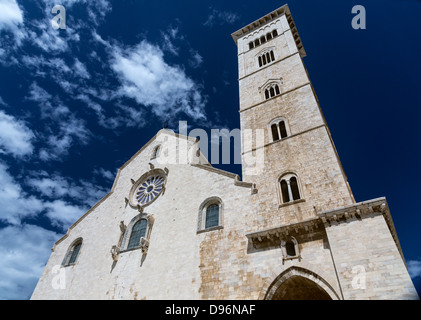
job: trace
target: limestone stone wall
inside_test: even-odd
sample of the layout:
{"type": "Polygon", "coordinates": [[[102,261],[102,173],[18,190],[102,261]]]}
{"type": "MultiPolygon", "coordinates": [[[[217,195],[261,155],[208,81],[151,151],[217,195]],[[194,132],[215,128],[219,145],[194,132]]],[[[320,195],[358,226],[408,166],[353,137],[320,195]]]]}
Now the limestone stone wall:
{"type": "Polygon", "coordinates": [[[418,295],[410,278],[402,257],[392,237],[382,213],[374,212],[345,220],[331,221],[326,229],[333,256],[343,291],[345,299],[359,300],[372,299],[386,300],[391,299],[419,299],[418,295]]]}

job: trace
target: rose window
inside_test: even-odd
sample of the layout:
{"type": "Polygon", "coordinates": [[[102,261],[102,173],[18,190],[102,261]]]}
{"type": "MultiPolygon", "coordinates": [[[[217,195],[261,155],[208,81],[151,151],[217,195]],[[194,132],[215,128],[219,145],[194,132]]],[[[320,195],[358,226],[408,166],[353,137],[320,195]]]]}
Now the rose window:
{"type": "Polygon", "coordinates": [[[135,196],[138,203],[142,205],[145,205],[149,203],[159,196],[163,189],[165,181],[165,177],[158,175],[147,177],[144,182],[140,183],[139,187],[137,189],[135,196]]]}

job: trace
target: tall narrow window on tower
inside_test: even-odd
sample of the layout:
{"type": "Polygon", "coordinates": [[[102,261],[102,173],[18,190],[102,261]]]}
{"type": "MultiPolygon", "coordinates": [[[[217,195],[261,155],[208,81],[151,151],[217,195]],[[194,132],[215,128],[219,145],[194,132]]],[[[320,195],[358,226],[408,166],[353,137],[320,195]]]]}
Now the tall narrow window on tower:
{"type": "Polygon", "coordinates": [[[282,199],[282,203],[286,203],[293,202],[293,201],[301,199],[300,191],[299,189],[297,176],[294,174],[290,173],[281,177],[280,181],[281,195],[282,199]]]}
{"type": "Polygon", "coordinates": [[[288,132],[286,126],[286,120],[283,118],[278,118],[276,119],[271,121],[270,125],[269,123],[271,138],[272,136],[272,142],[274,142],[282,139],[288,137],[288,132]]]}

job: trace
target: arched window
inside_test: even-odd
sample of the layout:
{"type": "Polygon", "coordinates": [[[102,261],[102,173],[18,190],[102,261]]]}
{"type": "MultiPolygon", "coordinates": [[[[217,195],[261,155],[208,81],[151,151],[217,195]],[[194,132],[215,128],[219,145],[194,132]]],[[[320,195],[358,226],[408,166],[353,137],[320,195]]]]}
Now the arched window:
{"type": "Polygon", "coordinates": [[[140,246],[140,238],[145,237],[148,224],[147,220],[145,219],[141,219],[135,223],[132,228],[130,238],[128,244],[127,249],[130,249],[135,248],[140,246]]]}
{"type": "Polygon", "coordinates": [[[271,33],[267,33],[266,38],[268,40],[272,39],[272,34],[271,33]]]}
{"type": "Polygon", "coordinates": [[[293,197],[293,200],[297,200],[301,198],[300,197],[298,186],[297,179],[296,177],[291,177],[290,182],[291,189],[293,197]]]}
{"type": "Polygon", "coordinates": [[[266,40],[265,36],[262,36],[260,39],[260,43],[262,44],[266,42],[266,40]]]}
{"type": "Polygon", "coordinates": [[[274,97],[281,94],[280,89],[280,88],[278,84],[277,83],[273,83],[266,86],[265,93],[265,99],[268,99],[274,97]]]}
{"type": "Polygon", "coordinates": [[[270,90],[265,90],[265,98],[268,99],[270,98],[269,91],[270,90]]]}
{"type": "Polygon", "coordinates": [[[281,139],[282,138],[284,138],[288,136],[286,128],[285,121],[281,121],[278,123],[278,127],[281,139]]]}
{"type": "Polygon", "coordinates": [[[260,56],[262,57],[263,66],[264,65],[267,63],[266,56],[264,55],[260,56]]]}
{"type": "Polygon", "coordinates": [[[157,158],[160,154],[161,149],[161,145],[157,145],[159,146],[156,146],[153,150],[151,158],[151,160],[157,158]]]}
{"type": "Polygon", "coordinates": [[[75,264],[79,255],[81,247],[82,247],[82,238],[78,238],[80,239],[75,240],[70,246],[62,263],[63,266],[67,266],[75,264]]]}
{"type": "Polygon", "coordinates": [[[272,31],[272,34],[273,38],[279,35],[278,34],[278,33],[276,29],[272,31]]]}
{"type": "Polygon", "coordinates": [[[279,138],[278,125],[275,123],[271,125],[271,130],[273,141],[277,141],[281,138],[279,138]]]}
{"type": "Polygon", "coordinates": [[[255,47],[259,46],[260,44],[259,38],[258,40],[257,38],[254,42],[255,47]]]}
{"type": "Polygon", "coordinates": [[[301,199],[300,190],[299,188],[297,176],[294,174],[287,174],[280,178],[280,184],[282,200],[283,203],[288,203],[297,200],[301,199]]]}
{"type": "Polygon", "coordinates": [[[254,48],[254,43],[252,42],[249,43],[249,48],[250,50],[254,48]]]}
{"type": "Polygon", "coordinates": [[[124,231],[124,235],[121,243],[120,252],[123,252],[127,250],[137,249],[141,249],[142,253],[145,254],[148,252],[150,238],[152,227],[154,223],[154,219],[153,215],[145,213],[141,213],[133,218],[132,219],[127,227],[124,231]]]}
{"type": "Polygon", "coordinates": [[[292,236],[288,237],[288,238],[281,240],[281,248],[283,257],[283,261],[297,258],[301,259],[300,251],[297,240],[292,236]]]}
{"type": "Polygon", "coordinates": [[[282,199],[284,203],[286,203],[290,201],[288,189],[288,185],[286,181],[287,180],[281,180],[280,184],[281,184],[282,199]]]}
{"type": "Polygon", "coordinates": [[[289,241],[287,241],[285,245],[287,256],[293,257],[291,256],[296,256],[295,245],[291,240],[289,241]]]}
{"type": "Polygon", "coordinates": [[[217,204],[213,204],[208,207],[207,207],[206,211],[205,228],[207,228],[214,227],[219,225],[219,205],[217,204]]]}
{"type": "Polygon", "coordinates": [[[259,67],[260,67],[274,61],[275,59],[275,58],[274,54],[272,50],[271,50],[263,53],[258,56],[259,67]]]}
{"type": "Polygon", "coordinates": [[[200,232],[222,228],[222,213],[223,209],[222,200],[217,197],[212,197],[207,199],[203,202],[199,208],[198,223],[198,232],[200,232]]]}

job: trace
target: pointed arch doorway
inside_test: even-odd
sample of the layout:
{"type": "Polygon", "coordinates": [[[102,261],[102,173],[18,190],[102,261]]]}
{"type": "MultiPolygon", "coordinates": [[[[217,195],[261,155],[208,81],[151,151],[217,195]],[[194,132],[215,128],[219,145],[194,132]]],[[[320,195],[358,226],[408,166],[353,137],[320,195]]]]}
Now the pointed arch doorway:
{"type": "Polygon", "coordinates": [[[329,284],[316,274],[303,268],[295,267],[291,267],[279,275],[270,285],[267,289],[264,299],[267,300],[336,300],[340,298],[338,296],[334,291],[329,284]]]}

